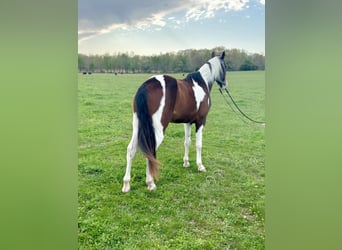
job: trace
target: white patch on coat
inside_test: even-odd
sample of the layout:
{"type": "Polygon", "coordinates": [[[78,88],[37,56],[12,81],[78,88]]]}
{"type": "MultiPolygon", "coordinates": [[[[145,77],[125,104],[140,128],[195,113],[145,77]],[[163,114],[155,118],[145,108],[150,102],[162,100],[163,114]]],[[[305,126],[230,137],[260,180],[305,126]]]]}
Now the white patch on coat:
{"type": "Polygon", "coordinates": [[[158,148],[162,141],[164,137],[163,130],[163,126],[161,122],[162,114],[164,109],[165,103],[165,99],[166,85],[165,80],[163,75],[158,75],[153,77],[159,81],[162,88],[162,96],[159,107],[156,112],[152,115],[153,126],[155,131],[156,144],[156,148],[158,148]]]}
{"type": "Polygon", "coordinates": [[[200,104],[203,100],[205,96],[205,93],[202,87],[199,86],[197,82],[193,80],[193,87],[192,87],[193,89],[196,102],[197,111],[199,108],[200,104]]]}

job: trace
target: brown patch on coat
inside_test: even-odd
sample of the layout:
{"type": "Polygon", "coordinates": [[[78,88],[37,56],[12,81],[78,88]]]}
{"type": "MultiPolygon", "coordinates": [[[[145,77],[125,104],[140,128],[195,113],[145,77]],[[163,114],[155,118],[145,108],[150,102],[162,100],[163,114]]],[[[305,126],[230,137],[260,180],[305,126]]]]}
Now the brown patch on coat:
{"type": "MultiPolygon", "coordinates": [[[[144,83],[144,84],[147,90],[148,95],[147,96],[148,110],[150,115],[152,116],[158,109],[160,105],[161,100],[163,93],[162,88],[160,83],[157,79],[153,78],[152,78],[148,80],[144,83]]],[[[136,108],[134,100],[134,97],[133,99],[133,111],[136,112],[136,108]]]]}
{"type": "Polygon", "coordinates": [[[178,90],[176,99],[177,99],[175,106],[173,111],[172,122],[177,123],[196,123],[196,131],[200,126],[206,122],[206,117],[209,111],[210,107],[210,101],[208,105],[209,94],[208,90],[200,85],[203,89],[206,94],[198,109],[197,110],[196,101],[193,89],[193,83],[185,80],[177,80],[178,90]]]}

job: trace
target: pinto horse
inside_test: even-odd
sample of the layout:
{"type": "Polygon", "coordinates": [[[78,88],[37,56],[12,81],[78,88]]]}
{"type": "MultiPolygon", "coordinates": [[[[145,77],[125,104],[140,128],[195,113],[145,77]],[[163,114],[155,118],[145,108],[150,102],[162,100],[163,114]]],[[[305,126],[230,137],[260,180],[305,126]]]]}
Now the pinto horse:
{"type": "Polygon", "coordinates": [[[138,89],[133,101],[133,128],[132,137],[127,149],[127,164],[126,171],[123,181],[123,185],[122,192],[130,192],[130,178],[132,161],[138,146],[147,159],[146,170],[146,182],[148,190],[155,190],[156,186],[153,180],[158,178],[158,166],[159,162],[156,159],[156,151],[162,142],[164,137],[164,133],[169,123],[184,123],[185,133],[185,141],[184,167],[190,167],[188,155],[191,139],[191,125],[195,123],[196,129],[196,160],[198,171],[205,173],[206,169],[202,163],[201,155],[202,143],[202,133],[211,104],[210,99],[210,92],[214,82],[216,81],[220,88],[225,88],[227,84],[226,77],[226,68],[224,60],[225,52],[220,56],[215,56],[208,61],[196,71],[187,75],[185,79],[179,80],[167,75],[157,75],[152,77],[143,83],[138,89]]]}

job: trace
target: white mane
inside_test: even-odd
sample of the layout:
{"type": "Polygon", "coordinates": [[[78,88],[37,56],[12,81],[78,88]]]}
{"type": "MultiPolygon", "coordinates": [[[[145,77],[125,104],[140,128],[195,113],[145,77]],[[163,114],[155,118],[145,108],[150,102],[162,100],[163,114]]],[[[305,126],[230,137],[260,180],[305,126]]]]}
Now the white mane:
{"type": "Polygon", "coordinates": [[[202,77],[206,83],[208,87],[212,85],[213,84],[215,80],[217,80],[220,75],[220,71],[222,70],[221,63],[219,57],[213,57],[205,64],[199,69],[199,73],[200,72],[202,77]]]}

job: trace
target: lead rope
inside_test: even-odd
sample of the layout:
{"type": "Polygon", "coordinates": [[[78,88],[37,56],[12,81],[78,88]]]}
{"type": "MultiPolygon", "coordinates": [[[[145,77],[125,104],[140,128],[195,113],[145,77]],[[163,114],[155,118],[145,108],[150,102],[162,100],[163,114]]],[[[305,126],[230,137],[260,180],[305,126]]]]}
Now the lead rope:
{"type": "MultiPolygon", "coordinates": [[[[234,100],[230,93],[229,92],[227,88],[225,88],[225,90],[228,95],[232,101],[234,105],[243,116],[249,120],[255,123],[262,124],[266,125],[264,121],[258,121],[251,118],[242,111],[234,100]]],[[[236,113],[237,112],[233,109],[231,105],[226,98],[223,93],[221,88],[219,88],[219,90],[224,99],[231,109],[233,111],[236,113]]],[[[242,119],[245,123],[247,123],[246,121],[242,119]]]]}
{"type": "MultiPolygon", "coordinates": [[[[232,106],[225,95],[223,94],[222,89],[219,89],[220,92],[222,96],[223,97],[227,104],[234,113],[238,114],[238,113],[232,106]]],[[[242,118],[244,117],[238,116],[241,121],[247,124],[250,124],[244,119],[242,118]]]]}

